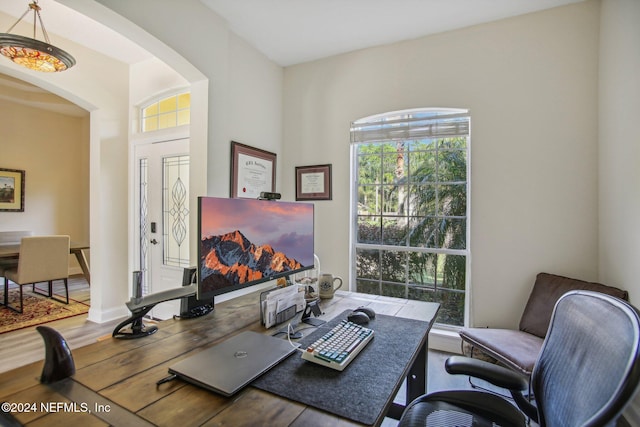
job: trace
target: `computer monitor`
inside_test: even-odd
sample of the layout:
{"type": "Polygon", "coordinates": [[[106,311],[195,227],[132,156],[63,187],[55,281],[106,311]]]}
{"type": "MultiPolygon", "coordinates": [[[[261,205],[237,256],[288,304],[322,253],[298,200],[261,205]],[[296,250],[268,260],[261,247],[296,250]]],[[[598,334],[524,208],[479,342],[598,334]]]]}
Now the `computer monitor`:
{"type": "Polygon", "coordinates": [[[302,271],[314,268],[314,204],[305,203],[237,198],[198,197],[198,282],[197,299],[202,300],[209,300],[218,295],[245,288],[281,277],[292,275],[302,271]]]}

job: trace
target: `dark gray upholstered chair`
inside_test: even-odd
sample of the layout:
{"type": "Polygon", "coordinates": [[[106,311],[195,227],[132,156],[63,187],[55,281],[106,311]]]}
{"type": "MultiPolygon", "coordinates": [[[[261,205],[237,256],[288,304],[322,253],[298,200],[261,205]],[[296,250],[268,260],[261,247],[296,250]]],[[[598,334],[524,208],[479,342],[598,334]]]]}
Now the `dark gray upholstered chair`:
{"type": "Polygon", "coordinates": [[[597,292],[587,291],[571,291],[560,298],[555,306],[548,331],[531,376],[531,387],[535,396],[535,404],[530,403],[523,393],[528,387],[525,377],[507,368],[480,360],[459,356],[450,357],[445,365],[448,372],[454,374],[472,375],[509,389],[517,406],[494,393],[475,390],[443,391],[424,395],[411,402],[405,410],[399,423],[399,427],[432,426],[526,426],[528,416],[542,427],[551,426],[573,427],[582,426],[598,427],[613,425],[635,393],[640,379],[640,319],[636,309],[623,300],[597,292]]]}
{"type": "Polygon", "coordinates": [[[547,273],[539,273],[537,277],[520,321],[518,330],[493,328],[465,328],[460,331],[460,335],[463,341],[471,345],[471,357],[475,348],[495,359],[504,365],[528,377],[531,373],[546,334],[554,305],[562,295],[571,290],[591,290],[611,295],[628,301],[628,295],[627,291],[597,283],[584,281],[547,273]]]}

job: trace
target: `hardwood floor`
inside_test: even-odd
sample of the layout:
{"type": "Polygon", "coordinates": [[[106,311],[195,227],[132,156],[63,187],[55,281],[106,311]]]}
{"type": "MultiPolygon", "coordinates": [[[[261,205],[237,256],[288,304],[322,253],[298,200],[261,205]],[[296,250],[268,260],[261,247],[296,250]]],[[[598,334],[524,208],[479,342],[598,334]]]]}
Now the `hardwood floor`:
{"type": "MultiPolygon", "coordinates": [[[[24,365],[44,359],[44,345],[40,334],[36,331],[35,326],[6,333],[0,335],[0,372],[5,372],[24,365]]],[[[99,324],[85,320],[87,315],[82,315],[51,322],[45,324],[60,332],[64,336],[72,350],[92,343],[105,336],[110,336],[114,328],[121,320],[99,324]]],[[[69,288],[70,298],[87,303],[90,301],[90,287],[82,275],[69,277],[69,288]]],[[[0,310],[7,310],[3,306],[0,310]]]]}

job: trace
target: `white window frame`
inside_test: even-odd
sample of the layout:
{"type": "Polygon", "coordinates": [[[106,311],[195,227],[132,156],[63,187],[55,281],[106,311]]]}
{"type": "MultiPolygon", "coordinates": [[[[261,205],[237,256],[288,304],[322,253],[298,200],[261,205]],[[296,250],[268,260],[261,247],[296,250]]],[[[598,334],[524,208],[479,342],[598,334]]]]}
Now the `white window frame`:
{"type": "MultiPolygon", "coordinates": [[[[357,274],[357,266],[356,253],[357,249],[368,249],[389,250],[397,252],[418,252],[465,256],[465,297],[463,326],[467,326],[470,314],[471,250],[471,225],[470,216],[471,202],[471,155],[470,114],[468,109],[421,108],[380,114],[363,118],[352,123],[352,140],[350,152],[351,160],[350,220],[350,282],[356,286],[357,274]],[[365,243],[358,243],[358,159],[357,146],[359,142],[363,143],[374,142],[378,137],[380,142],[388,142],[392,141],[382,127],[371,129],[369,136],[364,136],[365,140],[354,141],[354,129],[363,124],[375,122],[378,120],[396,116],[410,117],[416,113],[452,114],[461,114],[469,117],[467,132],[466,157],[466,243],[463,249],[428,248],[365,243]]],[[[439,324],[440,329],[460,329],[459,325],[439,324]]],[[[405,129],[405,135],[412,134],[413,129],[405,129]]],[[[410,137],[396,139],[410,140],[410,137]]],[[[410,283],[405,283],[406,290],[410,283]]],[[[431,132],[427,130],[418,132],[431,132]]]]}
{"type": "MultiPolygon", "coordinates": [[[[164,128],[157,127],[157,129],[145,131],[144,126],[145,121],[144,112],[145,110],[154,104],[159,104],[163,101],[170,98],[176,98],[176,103],[179,96],[185,94],[191,94],[190,90],[181,89],[179,90],[173,90],[154,97],[141,104],[138,109],[138,123],[136,131],[138,133],[146,134],[150,133],[167,131],[169,129],[181,128],[190,126],[190,120],[188,124],[180,125],[177,124],[177,117],[178,113],[186,109],[178,109],[177,104],[175,110],[172,111],[176,116],[176,126],[162,127],[164,128]]],[[[190,101],[188,110],[191,113],[192,106],[190,101]]],[[[160,116],[159,112],[155,115],[159,120],[160,116]]]]}

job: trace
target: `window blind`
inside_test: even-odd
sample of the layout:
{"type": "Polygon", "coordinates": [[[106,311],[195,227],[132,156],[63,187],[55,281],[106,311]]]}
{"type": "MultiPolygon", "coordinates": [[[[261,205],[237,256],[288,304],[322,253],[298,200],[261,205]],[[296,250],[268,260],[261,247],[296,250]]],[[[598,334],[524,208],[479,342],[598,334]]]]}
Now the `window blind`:
{"type": "Polygon", "coordinates": [[[470,131],[470,122],[468,110],[455,110],[444,113],[440,110],[436,112],[429,112],[424,110],[416,111],[409,110],[364,118],[351,123],[351,143],[360,143],[395,140],[403,140],[468,136],[470,131]]]}

